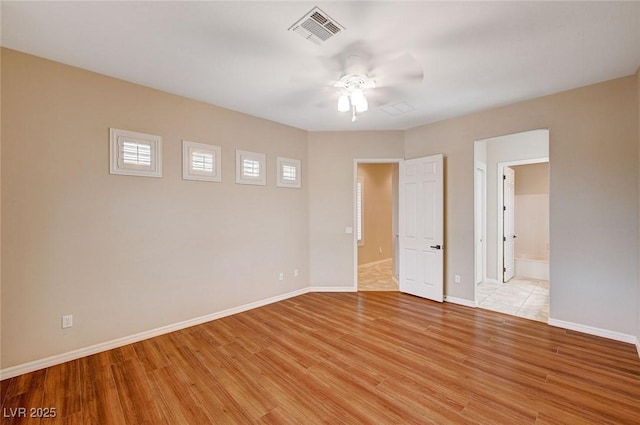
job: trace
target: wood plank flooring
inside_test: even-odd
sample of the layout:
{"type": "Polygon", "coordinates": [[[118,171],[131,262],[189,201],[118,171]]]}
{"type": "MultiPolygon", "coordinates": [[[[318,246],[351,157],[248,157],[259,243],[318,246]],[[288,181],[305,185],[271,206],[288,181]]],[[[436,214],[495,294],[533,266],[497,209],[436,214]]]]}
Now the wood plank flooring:
{"type": "Polygon", "coordinates": [[[1,386],[2,424],[98,425],[173,424],[499,424],[640,424],[640,361],[634,346],[555,328],[539,322],[446,303],[439,304],[396,292],[310,293],[278,303],[3,381],[1,386]],[[31,408],[56,407],[57,418],[46,419],[10,416],[19,407],[31,408]]]}

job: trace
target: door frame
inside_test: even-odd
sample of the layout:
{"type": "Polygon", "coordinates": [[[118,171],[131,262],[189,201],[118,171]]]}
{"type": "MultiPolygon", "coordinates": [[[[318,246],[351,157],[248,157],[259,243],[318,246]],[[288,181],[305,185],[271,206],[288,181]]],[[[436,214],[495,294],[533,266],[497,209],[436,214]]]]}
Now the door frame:
{"type": "MultiPolygon", "coordinates": [[[[503,175],[505,167],[542,163],[549,163],[549,156],[546,157],[535,158],[529,159],[512,161],[498,162],[497,165],[497,172],[496,176],[497,182],[497,200],[496,211],[501,211],[503,207],[504,196],[503,195],[503,175]]],[[[497,217],[497,259],[497,268],[496,273],[499,283],[504,283],[504,273],[501,271],[504,270],[503,247],[504,241],[503,214],[498,212],[497,217]]]]}
{"type": "MultiPolygon", "coordinates": [[[[354,269],[353,270],[353,288],[356,293],[358,289],[358,243],[355,230],[355,226],[357,222],[357,206],[356,208],[357,198],[356,189],[358,178],[358,165],[361,164],[399,163],[405,160],[403,158],[354,158],[353,163],[352,195],[353,215],[353,238],[352,236],[354,269]]],[[[393,252],[393,259],[397,262],[396,252],[393,252]]],[[[399,184],[395,189],[399,191],[399,184]]],[[[398,265],[398,271],[400,266],[398,265]]]]}
{"type": "Polygon", "coordinates": [[[480,161],[475,161],[474,176],[474,265],[474,281],[475,281],[479,271],[475,268],[478,263],[482,264],[481,277],[481,282],[475,282],[474,283],[474,288],[477,284],[487,280],[487,264],[487,246],[486,242],[487,238],[487,228],[486,224],[487,214],[487,168],[486,164],[480,161]],[[480,236],[483,240],[481,252],[477,252],[477,241],[480,236]],[[478,191],[480,192],[481,205],[477,205],[477,201],[478,191]],[[481,182],[478,178],[478,170],[484,174],[481,182]],[[480,230],[475,226],[480,221],[480,230]]]}

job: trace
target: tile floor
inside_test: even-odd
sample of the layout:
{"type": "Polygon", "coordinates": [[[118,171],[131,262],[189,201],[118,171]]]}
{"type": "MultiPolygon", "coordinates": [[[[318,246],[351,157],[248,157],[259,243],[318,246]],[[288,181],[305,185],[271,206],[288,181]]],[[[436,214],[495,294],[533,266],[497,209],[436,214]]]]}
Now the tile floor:
{"type": "Polygon", "coordinates": [[[388,259],[381,262],[377,262],[372,264],[367,264],[359,266],[358,271],[358,291],[398,291],[398,285],[392,278],[392,260],[388,259]]]}
{"type": "MultiPolygon", "coordinates": [[[[515,277],[506,283],[496,283],[484,282],[476,286],[476,299],[480,308],[491,310],[547,323],[549,314],[549,281],[515,277]]],[[[392,259],[385,261],[359,266],[358,271],[358,291],[398,291],[398,285],[392,278],[392,259]]]]}
{"type": "Polygon", "coordinates": [[[498,283],[482,282],[476,286],[476,299],[480,308],[486,309],[539,321],[547,323],[549,316],[549,281],[543,280],[536,280],[527,278],[515,277],[506,283],[498,283]]]}

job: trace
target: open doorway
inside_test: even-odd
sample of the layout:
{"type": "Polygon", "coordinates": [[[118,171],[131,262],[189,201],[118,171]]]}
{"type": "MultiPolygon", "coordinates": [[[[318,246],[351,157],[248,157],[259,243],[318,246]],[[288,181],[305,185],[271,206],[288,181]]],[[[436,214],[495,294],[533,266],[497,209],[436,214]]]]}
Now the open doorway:
{"type": "Polygon", "coordinates": [[[355,229],[357,245],[356,250],[356,274],[357,287],[359,291],[398,291],[398,235],[398,162],[371,162],[367,160],[357,160],[356,164],[355,201],[356,224],[355,229]]]}
{"type": "Polygon", "coordinates": [[[547,129],[532,131],[477,141],[475,147],[475,254],[476,274],[475,297],[479,307],[540,321],[547,322],[550,302],[549,255],[549,133],[547,129]]]}
{"type": "Polygon", "coordinates": [[[513,207],[510,213],[508,207],[503,210],[503,273],[503,282],[507,282],[515,276],[533,279],[549,280],[549,161],[529,162],[523,164],[514,164],[504,167],[504,172],[513,176],[513,191],[510,195],[511,200],[505,200],[504,195],[507,191],[503,189],[503,201],[505,205],[512,203],[513,207]],[[507,243],[511,238],[512,244],[507,243]]]}

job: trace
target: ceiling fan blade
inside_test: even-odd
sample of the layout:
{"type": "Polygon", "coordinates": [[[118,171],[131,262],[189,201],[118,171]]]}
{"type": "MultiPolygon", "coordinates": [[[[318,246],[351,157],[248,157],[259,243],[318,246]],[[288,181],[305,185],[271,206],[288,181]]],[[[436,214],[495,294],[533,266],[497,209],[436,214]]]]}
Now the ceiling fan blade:
{"type": "Polygon", "coordinates": [[[291,93],[284,96],[279,96],[279,99],[275,103],[275,105],[286,108],[297,109],[301,107],[306,107],[311,106],[319,108],[323,108],[333,105],[337,106],[339,93],[330,87],[321,87],[317,88],[297,90],[295,93],[291,93]]]}
{"type": "Polygon", "coordinates": [[[398,91],[390,87],[377,87],[377,88],[365,91],[366,96],[370,105],[371,106],[378,107],[383,106],[397,99],[398,97],[397,92],[398,91]]]}
{"type": "Polygon", "coordinates": [[[316,86],[331,86],[333,82],[337,80],[333,75],[329,73],[325,70],[319,69],[314,69],[312,70],[302,70],[295,73],[291,75],[290,80],[289,78],[290,83],[311,86],[311,85],[316,86]]]}
{"type": "Polygon", "coordinates": [[[366,74],[370,66],[373,57],[372,48],[367,43],[360,41],[349,44],[338,53],[328,58],[328,62],[334,65],[333,69],[341,73],[341,76],[352,74],[366,74]]]}
{"type": "Polygon", "coordinates": [[[423,68],[412,55],[408,53],[404,53],[371,70],[370,77],[376,80],[376,87],[388,87],[421,82],[424,77],[423,68]]]}

